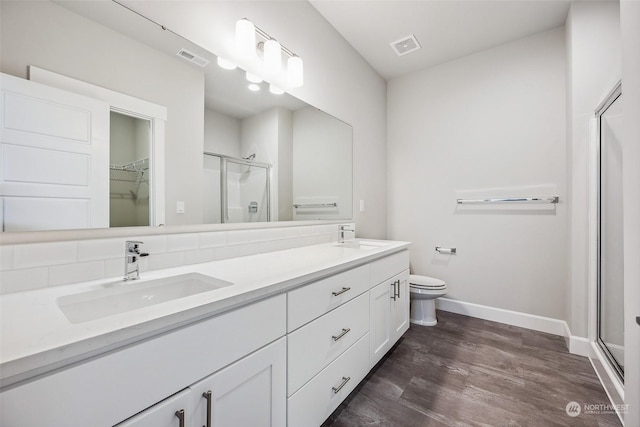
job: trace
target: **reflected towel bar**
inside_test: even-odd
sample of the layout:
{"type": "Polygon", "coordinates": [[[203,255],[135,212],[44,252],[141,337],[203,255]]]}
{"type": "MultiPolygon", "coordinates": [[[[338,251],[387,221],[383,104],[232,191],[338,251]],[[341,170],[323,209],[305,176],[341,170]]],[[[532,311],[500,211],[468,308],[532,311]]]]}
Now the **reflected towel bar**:
{"type": "Polygon", "coordinates": [[[328,203],[308,204],[294,204],[293,207],[297,209],[298,208],[326,208],[337,207],[337,203],[335,202],[333,203],[328,203]]]}
{"type": "Polygon", "coordinates": [[[559,196],[550,196],[546,197],[518,197],[498,198],[476,199],[457,199],[457,204],[474,203],[498,203],[521,202],[533,202],[554,203],[554,204],[559,202],[559,196]]]}

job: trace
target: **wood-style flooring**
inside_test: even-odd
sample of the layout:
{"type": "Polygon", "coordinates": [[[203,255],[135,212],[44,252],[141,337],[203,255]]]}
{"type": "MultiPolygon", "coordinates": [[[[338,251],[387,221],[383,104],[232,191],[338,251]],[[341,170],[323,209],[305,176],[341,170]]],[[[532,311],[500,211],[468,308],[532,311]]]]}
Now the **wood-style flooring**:
{"type": "Polygon", "coordinates": [[[614,413],[586,414],[584,410],[576,417],[567,416],[566,405],[575,400],[583,409],[585,404],[610,404],[608,399],[588,359],[568,353],[564,338],[530,330],[446,312],[438,311],[439,323],[433,327],[412,325],[396,347],[380,362],[323,425],[323,427],[392,426],[410,427],[427,426],[520,426],[540,427],[561,426],[622,426],[618,418],[614,413]]]}

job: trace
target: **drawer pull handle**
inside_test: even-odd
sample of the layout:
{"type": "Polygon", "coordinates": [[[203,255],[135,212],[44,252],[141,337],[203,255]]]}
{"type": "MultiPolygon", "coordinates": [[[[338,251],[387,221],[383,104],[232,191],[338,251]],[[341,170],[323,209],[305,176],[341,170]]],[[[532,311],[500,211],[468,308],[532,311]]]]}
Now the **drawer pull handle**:
{"type": "Polygon", "coordinates": [[[342,377],[342,383],[337,387],[332,387],[334,394],[336,394],[349,382],[351,378],[349,377],[342,377]]]}
{"type": "Polygon", "coordinates": [[[336,336],[332,336],[332,338],[334,341],[338,341],[339,340],[343,337],[349,332],[350,332],[350,328],[343,328],[341,333],[340,334],[336,336]]]}
{"type": "Polygon", "coordinates": [[[175,416],[179,419],[179,427],[185,427],[185,411],[182,409],[179,410],[175,412],[175,416]]]}
{"type": "Polygon", "coordinates": [[[202,394],[202,396],[207,400],[206,419],[206,426],[202,426],[205,427],[212,427],[211,420],[212,422],[212,392],[213,391],[209,390],[202,394]]]}
{"type": "Polygon", "coordinates": [[[343,288],[339,291],[333,291],[332,294],[334,296],[338,296],[350,290],[352,288],[348,287],[341,287],[343,288]]]}

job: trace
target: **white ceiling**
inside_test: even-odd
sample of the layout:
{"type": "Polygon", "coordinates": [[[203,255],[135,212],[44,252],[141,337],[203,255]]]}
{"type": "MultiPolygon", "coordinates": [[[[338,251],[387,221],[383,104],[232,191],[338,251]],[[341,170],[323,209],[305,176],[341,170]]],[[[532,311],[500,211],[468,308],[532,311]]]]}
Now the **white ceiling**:
{"type": "Polygon", "coordinates": [[[371,65],[383,77],[388,80],[528,36],[564,25],[570,5],[568,0],[384,0],[309,0],[312,4],[328,21],[371,65]],[[399,57],[390,48],[391,43],[411,34],[415,35],[423,48],[399,57]]]}

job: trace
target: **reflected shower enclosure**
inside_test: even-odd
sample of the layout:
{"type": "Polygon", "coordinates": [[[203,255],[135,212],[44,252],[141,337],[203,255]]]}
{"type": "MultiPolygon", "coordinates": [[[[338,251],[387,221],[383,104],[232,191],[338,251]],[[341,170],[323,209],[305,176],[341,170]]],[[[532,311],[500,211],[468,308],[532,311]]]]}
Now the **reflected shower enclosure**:
{"type": "Polygon", "coordinates": [[[622,380],[624,380],[624,324],[623,305],[624,291],[623,260],[623,205],[622,182],[622,148],[621,141],[622,107],[621,87],[619,84],[596,112],[599,133],[598,170],[599,185],[598,190],[598,240],[597,341],[607,358],[610,365],[622,380]]]}
{"type": "Polygon", "coordinates": [[[245,159],[235,158],[215,153],[204,152],[204,223],[217,223],[267,222],[271,220],[270,180],[271,176],[271,165],[254,161],[249,158],[245,159]]]}

